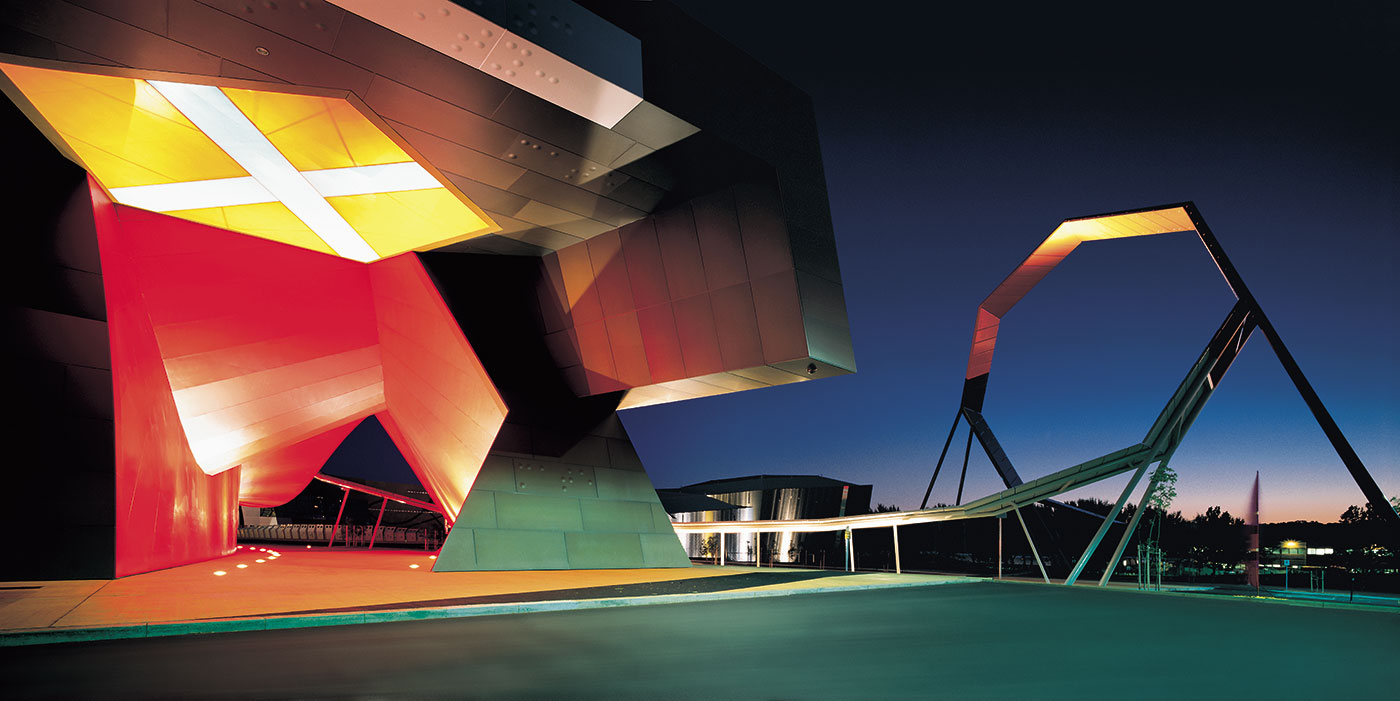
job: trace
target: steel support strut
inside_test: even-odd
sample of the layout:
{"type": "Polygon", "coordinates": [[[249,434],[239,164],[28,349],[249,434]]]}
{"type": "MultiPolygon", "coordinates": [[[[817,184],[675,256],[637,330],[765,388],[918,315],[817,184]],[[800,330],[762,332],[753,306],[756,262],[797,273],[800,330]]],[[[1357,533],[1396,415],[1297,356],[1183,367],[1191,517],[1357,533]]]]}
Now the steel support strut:
{"type": "Polygon", "coordinates": [[[961,500],[970,457],[970,450],[973,438],[973,433],[970,428],[965,451],[964,459],[955,505],[961,505],[961,500]]]}
{"type": "Polygon", "coordinates": [[[926,509],[930,495],[940,471],[943,463],[959,422],[962,418],[962,412],[960,408],[956,415],[953,423],[941,452],[934,472],[922,501],[920,509],[926,509]]]}
{"type": "Polygon", "coordinates": [[[1375,512],[1391,525],[1391,544],[1400,543],[1400,514],[1393,508],[1328,411],[1256,300],[1246,286],[1241,276],[1226,256],[1218,241],[1193,204],[1186,203],[1185,208],[1197,230],[1198,235],[1238,298],[1249,305],[1255,316],[1255,324],[1265,335],[1283,367],[1337,453],[1375,512]]]}
{"type": "Polygon", "coordinates": [[[328,543],[328,547],[333,547],[336,535],[346,502],[348,499],[348,489],[342,488],[342,500],[332,532],[330,539],[328,543]]]}
{"type": "Polygon", "coordinates": [[[898,524],[892,524],[893,536],[894,560],[897,575],[901,573],[901,568],[898,531],[898,524]]]}
{"type": "Polygon", "coordinates": [[[1026,537],[1033,556],[1035,559],[1045,583],[1049,584],[1050,580],[1040,557],[1038,551],[1030,534],[1027,525],[1018,508],[1012,508],[1016,515],[1026,537]]]}
{"type": "Polygon", "coordinates": [[[1142,477],[1152,460],[1145,460],[1134,474],[1110,512],[1104,519],[1100,527],[1064,583],[1069,586],[1074,584],[1109,528],[1114,523],[1117,516],[1130,494],[1142,477]]]}
{"type": "Polygon", "coordinates": [[[369,543],[369,549],[373,548],[376,538],[388,500],[387,498],[381,500],[381,505],[369,543]]]}

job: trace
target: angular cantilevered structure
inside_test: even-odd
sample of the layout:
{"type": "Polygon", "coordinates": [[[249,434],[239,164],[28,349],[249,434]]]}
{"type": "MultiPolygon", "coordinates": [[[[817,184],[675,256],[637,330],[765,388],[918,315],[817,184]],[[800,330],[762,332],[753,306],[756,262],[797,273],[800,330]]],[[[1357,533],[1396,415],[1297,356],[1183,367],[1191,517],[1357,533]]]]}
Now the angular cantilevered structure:
{"type": "Polygon", "coordinates": [[[6,426],[14,464],[6,479],[26,497],[3,518],[19,549],[4,560],[4,578],[122,576],[223,555],[234,547],[238,505],[275,506],[298,494],[355,425],[371,415],[381,423],[452,528],[436,565],[438,570],[682,566],[689,564],[616,413],[625,408],[852,373],[853,360],[811,105],[807,98],[664,3],[310,0],[306,2],[48,0],[13,4],[0,18],[0,84],[9,156],[27,176],[2,196],[18,231],[8,260],[6,332],[12,404],[28,410],[6,426]]]}

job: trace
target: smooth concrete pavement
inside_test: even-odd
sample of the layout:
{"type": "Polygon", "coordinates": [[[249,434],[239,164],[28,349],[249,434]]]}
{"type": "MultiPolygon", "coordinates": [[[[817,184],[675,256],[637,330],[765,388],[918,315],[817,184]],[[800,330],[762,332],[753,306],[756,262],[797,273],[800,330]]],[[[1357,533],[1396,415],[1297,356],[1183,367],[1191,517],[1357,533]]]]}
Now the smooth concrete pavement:
{"type": "Polygon", "coordinates": [[[472,572],[432,572],[434,554],[418,551],[271,548],[244,545],[234,554],[204,562],[112,580],[8,582],[0,589],[0,648],[23,645],[444,618],[785,595],[821,591],[941,585],[976,580],[955,575],[864,573],[745,566],[591,570],[472,572]]]}
{"type": "Polygon", "coordinates": [[[1400,658],[1400,616],[1392,612],[1309,608],[1265,602],[983,581],[979,583],[501,616],[23,647],[0,649],[0,673],[10,697],[132,697],[435,696],[459,698],[694,698],[763,699],[994,698],[1389,698],[1395,691],[1394,661],[1400,658]]]}

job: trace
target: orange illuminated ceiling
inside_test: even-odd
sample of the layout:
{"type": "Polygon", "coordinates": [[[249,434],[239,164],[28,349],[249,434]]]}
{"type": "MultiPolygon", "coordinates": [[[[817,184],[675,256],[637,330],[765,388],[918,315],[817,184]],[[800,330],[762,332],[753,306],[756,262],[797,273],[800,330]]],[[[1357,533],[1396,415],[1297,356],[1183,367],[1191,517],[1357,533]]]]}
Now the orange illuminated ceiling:
{"type": "Polygon", "coordinates": [[[29,114],[41,118],[68,150],[120,203],[308,249],[366,262],[413,250],[426,250],[495,231],[497,227],[480,209],[429,171],[347,100],[340,98],[118,77],[0,64],[1,70],[34,108],[29,114]]]}

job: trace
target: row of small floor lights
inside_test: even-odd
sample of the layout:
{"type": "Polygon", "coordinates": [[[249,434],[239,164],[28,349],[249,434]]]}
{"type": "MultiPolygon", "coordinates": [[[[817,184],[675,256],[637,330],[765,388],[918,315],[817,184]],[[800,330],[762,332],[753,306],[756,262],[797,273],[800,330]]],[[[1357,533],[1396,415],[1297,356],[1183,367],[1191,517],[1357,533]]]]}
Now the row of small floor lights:
{"type": "MultiPolygon", "coordinates": [[[[264,548],[255,548],[251,546],[240,546],[236,546],[236,550],[243,550],[246,548],[250,554],[257,552],[264,553],[263,557],[259,557],[255,559],[255,563],[264,563],[270,561],[275,560],[281,556],[280,552],[264,548]]],[[[224,576],[229,573],[224,570],[217,570],[213,572],[213,576],[224,576]]],[[[246,569],[249,565],[245,563],[240,563],[236,565],[236,569],[246,569]]]]}
{"type": "MultiPolygon", "coordinates": [[[[279,558],[282,553],[264,548],[254,548],[246,545],[250,552],[256,551],[266,553],[265,558],[261,558],[255,559],[255,563],[262,563],[279,558]]],[[[213,574],[216,576],[224,576],[229,573],[224,570],[216,570],[213,574]]],[[[241,563],[235,566],[239,569],[245,569],[249,566],[245,563],[241,563]]],[[[409,569],[416,569],[420,568],[420,564],[414,563],[409,565],[409,569]]],[[[437,560],[437,555],[429,555],[428,560],[437,560]]],[[[236,550],[243,550],[245,546],[237,546],[236,550]]],[[[312,546],[308,545],[309,550],[312,546]]]]}

